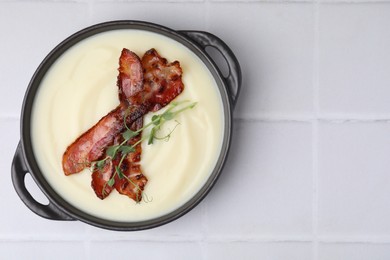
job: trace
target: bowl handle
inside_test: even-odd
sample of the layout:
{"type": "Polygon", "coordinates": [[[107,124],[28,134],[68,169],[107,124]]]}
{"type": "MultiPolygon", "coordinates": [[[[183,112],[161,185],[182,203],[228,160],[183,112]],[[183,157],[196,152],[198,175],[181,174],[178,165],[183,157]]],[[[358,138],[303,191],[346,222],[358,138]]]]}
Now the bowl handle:
{"type": "Polygon", "coordinates": [[[26,165],[21,145],[20,141],[18,145],[13,159],[11,171],[12,175],[12,181],[15,189],[17,193],[21,199],[29,209],[38,215],[45,218],[55,220],[75,220],[70,217],[59,209],[59,208],[52,203],[50,201],[48,205],[43,205],[35,200],[28,191],[25,185],[25,177],[28,172],[28,168],[26,165]]]}
{"type": "Polygon", "coordinates": [[[229,69],[229,74],[225,77],[224,75],[223,77],[228,86],[232,101],[234,106],[235,105],[240,92],[241,87],[242,79],[241,69],[238,61],[236,57],[232,51],[221,39],[214,35],[210,33],[202,31],[180,31],[178,32],[186,36],[196,43],[206,52],[206,47],[210,46],[216,48],[222,55],[226,61],[229,69]]]}

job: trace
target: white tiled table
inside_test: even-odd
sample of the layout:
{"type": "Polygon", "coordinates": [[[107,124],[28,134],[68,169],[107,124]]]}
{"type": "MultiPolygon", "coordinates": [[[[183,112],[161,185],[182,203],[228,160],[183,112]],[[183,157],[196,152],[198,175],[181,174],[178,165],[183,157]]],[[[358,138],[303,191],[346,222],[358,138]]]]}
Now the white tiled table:
{"type": "MultiPolygon", "coordinates": [[[[123,256],[133,259],[236,259],[340,260],[351,259],[384,260],[390,258],[390,1],[289,1],[118,1],[79,0],[69,1],[22,1],[0,0],[1,57],[0,62],[1,101],[0,106],[0,171],[0,259],[118,259],[123,256]],[[196,208],[180,219],[160,228],[138,232],[115,232],[98,229],[79,222],[58,222],[40,218],[25,207],[13,189],[10,176],[11,161],[19,138],[19,121],[22,102],[29,80],[40,62],[52,48],[69,35],[92,24],[117,19],[144,20],[161,24],[177,30],[191,29],[208,31],[219,36],[234,50],[242,65],[243,79],[242,91],[234,116],[234,138],[230,156],[222,176],[208,197],[196,208]]],[[[30,178],[27,183],[31,192],[38,200],[46,200],[30,178]]]]}

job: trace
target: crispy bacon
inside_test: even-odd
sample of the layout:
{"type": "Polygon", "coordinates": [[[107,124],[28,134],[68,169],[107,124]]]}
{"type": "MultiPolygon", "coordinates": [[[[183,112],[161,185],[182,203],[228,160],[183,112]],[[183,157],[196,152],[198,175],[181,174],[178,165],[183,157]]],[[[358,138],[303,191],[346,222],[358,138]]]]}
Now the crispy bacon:
{"type": "MultiPolygon", "coordinates": [[[[124,177],[122,178],[118,175],[115,176],[115,189],[121,194],[125,195],[129,197],[137,202],[141,201],[142,197],[142,193],[146,184],[148,180],[143,174],[139,163],[141,159],[142,148],[140,143],[135,146],[135,151],[126,155],[126,157],[120,166],[120,169],[124,177]]],[[[141,117],[134,122],[130,128],[133,132],[143,127],[143,118],[141,117]]],[[[142,139],[142,135],[140,134],[128,140],[127,145],[133,146],[142,139]]]]}
{"type": "Polygon", "coordinates": [[[91,185],[96,194],[100,199],[104,199],[105,198],[110,194],[113,189],[113,186],[108,185],[109,180],[110,180],[114,173],[115,169],[113,161],[109,160],[107,160],[107,161],[101,169],[95,169],[92,174],[92,178],[91,185]]]}
{"type": "Polygon", "coordinates": [[[103,150],[113,142],[114,138],[123,128],[123,110],[119,105],[118,107],[105,116],[100,120],[91,128],[75,140],[66,150],[63,156],[62,164],[65,175],[68,175],[79,172],[85,168],[90,166],[91,162],[99,159],[103,153],[103,150]]]}
{"type": "MultiPolygon", "coordinates": [[[[119,106],[101,119],[92,127],[75,140],[66,150],[63,156],[62,164],[65,175],[77,173],[90,166],[93,161],[99,160],[104,153],[104,151],[108,146],[112,145],[115,137],[123,131],[124,125],[125,108],[121,105],[119,106]]],[[[126,117],[126,123],[130,124],[149,111],[148,107],[141,105],[132,111],[129,116],[126,117]]]]}
{"type": "MultiPolygon", "coordinates": [[[[65,175],[68,175],[79,172],[104,156],[105,149],[114,143],[118,144],[126,124],[135,131],[143,127],[143,116],[150,111],[157,111],[168,104],[183,91],[184,87],[182,80],[182,70],[178,61],[170,63],[159,55],[155,49],[147,50],[141,61],[136,54],[124,48],[120,56],[117,82],[120,105],[104,117],[100,121],[74,141],[65,151],[62,162],[65,175]]],[[[135,148],[135,152],[128,154],[121,164],[120,169],[124,176],[115,175],[115,187],[106,184],[112,177],[119,162],[118,157],[107,161],[102,169],[95,169],[92,175],[92,187],[99,198],[103,199],[108,196],[114,187],[120,193],[129,197],[138,202],[142,197],[142,192],[147,182],[147,178],[143,175],[139,164],[142,150],[140,143],[135,148]]],[[[141,134],[128,140],[128,145],[133,145],[140,140],[141,134]]]]}
{"type": "Polygon", "coordinates": [[[161,57],[155,49],[151,49],[146,52],[142,58],[142,65],[144,72],[144,91],[140,93],[144,94],[144,100],[150,103],[152,107],[150,111],[157,111],[168,104],[183,91],[184,87],[182,80],[182,70],[178,61],[168,63],[166,59],[161,57]]]}

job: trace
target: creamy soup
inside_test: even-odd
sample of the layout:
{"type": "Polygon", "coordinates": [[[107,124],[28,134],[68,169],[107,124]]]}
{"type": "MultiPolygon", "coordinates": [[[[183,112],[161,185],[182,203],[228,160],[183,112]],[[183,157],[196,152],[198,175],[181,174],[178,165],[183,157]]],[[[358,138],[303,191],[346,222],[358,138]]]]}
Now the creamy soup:
{"type": "MultiPolygon", "coordinates": [[[[203,185],[213,170],[221,150],[223,135],[223,117],[222,102],[215,81],[207,68],[196,55],[183,45],[167,37],[154,33],[136,30],[116,30],[89,37],[66,51],[51,68],[43,79],[35,99],[32,114],[32,137],[33,149],[40,168],[44,176],[56,192],[72,205],[90,214],[101,218],[118,221],[134,221],[151,219],[171,212],[189,200],[203,185]],[[122,48],[128,48],[141,57],[149,48],[154,48],[170,62],[176,60],[180,61],[183,71],[183,81],[186,89],[175,100],[188,100],[199,103],[193,108],[177,115],[176,121],[180,123],[175,129],[168,141],[156,141],[151,145],[142,142],[142,153],[141,166],[143,173],[149,180],[144,191],[144,199],[138,204],[126,196],[119,194],[115,189],[104,201],[98,198],[91,187],[91,171],[87,169],[71,176],[65,176],[62,169],[62,156],[68,145],[105,115],[119,104],[116,82],[118,73],[118,62],[122,48]]],[[[176,122],[170,121],[163,127],[161,136],[175,128],[176,122]]],[[[144,124],[150,121],[152,114],[147,114],[144,124]]]]}

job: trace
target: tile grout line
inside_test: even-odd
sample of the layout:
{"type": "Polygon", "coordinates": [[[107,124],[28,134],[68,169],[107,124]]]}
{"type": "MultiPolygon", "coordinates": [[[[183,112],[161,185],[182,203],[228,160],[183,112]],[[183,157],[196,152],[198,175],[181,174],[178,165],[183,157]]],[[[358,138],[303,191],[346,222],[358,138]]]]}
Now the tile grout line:
{"type": "Polygon", "coordinates": [[[318,195],[319,191],[319,165],[318,167],[319,161],[318,156],[319,150],[319,131],[318,127],[319,121],[313,121],[312,126],[312,175],[313,173],[312,179],[313,183],[312,192],[312,215],[313,249],[313,259],[316,260],[318,259],[318,248],[319,242],[318,229],[319,207],[318,205],[319,201],[318,195]]]}
{"type": "Polygon", "coordinates": [[[336,124],[343,123],[390,123],[390,116],[347,116],[325,115],[322,113],[321,117],[318,113],[320,112],[313,112],[313,115],[306,115],[301,116],[295,115],[288,116],[278,115],[269,115],[265,114],[257,115],[251,115],[242,117],[240,116],[235,116],[234,120],[246,122],[288,122],[307,123],[311,123],[315,121],[327,123],[332,123],[336,124]]]}
{"type": "Polygon", "coordinates": [[[7,120],[20,120],[20,115],[10,114],[6,114],[0,113],[0,119],[7,120]]]}
{"type": "MultiPolygon", "coordinates": [[[[202,3],[228,4],[245,4],[249,5],[258,4],[308,4],[317,3],[332,4],[336,5],[341,4],[357,4],[355,5],[364,4],[385,4],[389,3],[389,0],[233,0],[193,0],[188,3],[202,3]]],[[[74,0],[70,1],[66,0],[57,0],[53,1],[47,0],[0,0],[0,3],[30,3],[28,2],[37,3],[86,3],[95,2],[95,0],[74,0]]],[[[165,1],[157,0],[150,0],[146,1],[138,0],[120,0],[114,1],[106,0],[100,2],[104,3],[108,3],[112,2],[117,3],[123,3],[127,4],[136,3],[162,3],[165,1]]],[[[168,3],[177,4],[181,4],[185,1],[177,0],[168,1],[168,3]]]]}
{"type": "Polygon", "coordinates": [[[258,236],[248,236],[244,238],[241,236],[212,236],[205,238],[194,237],[192,238],[187,238],[179,236],[170,236],[172,237],[160,236],[152,239],[148,237],[136,238],[119,237],[115,234],[102,238],[92,238],[92,233],[88,232],[84,235],[68,235],[64,237],[58,237],[58,235],[44,235],[40,234],[36,235],[23,234],[5,235],[0,235],[0,243],[5,242],[17,243],[22,242],[77,242],[84,243],[85,250],[89,250],[86,259],[91,259],[90,251],[92,243],[97,242],[113,242],[113,243],[122,241],[131,242],[170,243],[198,243],[202,246],[208,243],[240,243],[244,242],[255,243],[302,243],[307,244],[317,242],[317,243],[332,244],[359,244],[390,245],[390,236],[377,237],[375,236],[360,236],[362,237],[350,236],[347,237],[343,235],[337,236],[318,236],[315,240],[312,235],[310,236],[272,236],[268,235],[258,236]]]}
{"type": "Polygon", "coordinates": [[[385,4],[389,3],[389,0],[371,0],[373,1],[367,0],[318,0],[319,2],[319,3],[332,5],[345,4],[353,4],[357,5],[362,4],[385,4]]]}
{"type": "Polygon", "coordinates": [[[312,219],[313,245],[312,252],[314,260],[319,260],[319,244],[318,227],[319,209],[318,204],[319,200],[318,196],[319,182],[319,138],[319,121],[318,117],[320,108],[319,93],[319,50],[320,46],[319,41],[319,10],[320,0],[315,0],[313,4],[314,12],[314,37],[313,60],[313,102],[314,114],[315,118],[312,122],[312,175],[313,186],[312,203],[312,219]]]}

